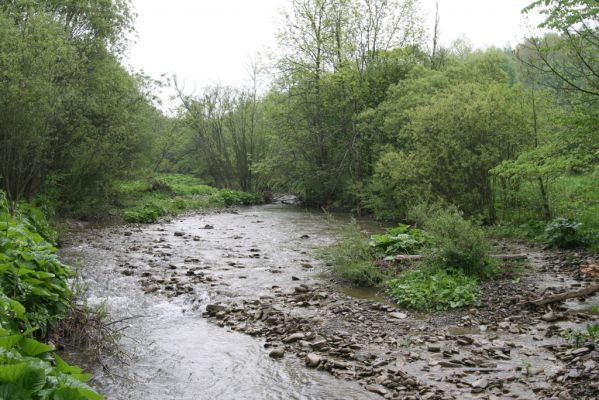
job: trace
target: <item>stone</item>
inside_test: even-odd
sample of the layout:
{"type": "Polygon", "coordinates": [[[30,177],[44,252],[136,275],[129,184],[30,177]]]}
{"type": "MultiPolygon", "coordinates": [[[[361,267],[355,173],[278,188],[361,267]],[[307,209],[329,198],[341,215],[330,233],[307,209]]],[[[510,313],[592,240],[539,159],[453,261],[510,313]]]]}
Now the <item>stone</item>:
{"type": "Polygon", "coordinates": [[[321,358],[317,355],[313,353],[310,353],[306,355],[305,361],[306,365],[310,368],[317,368],[321,362],[321,358]]]}
{"type": "Polygon", "coordinates": [[[384,396],[389,392],[383,386],[379,385],[368,385],[364,388],[370,392],[378,394],[382,396],[384,396]]]}
{"type": "Polygon", "coordinates": [[[399,312],[392,312],[388,315],[392,318],[395,319],[405,319],[407,318],[407,314],[399,312]]]}
{"type": "Polygon", "coordinates": [[[223,312],[225,310],[225,306],[221,304],[208,304],[206,308],[206,312],[211,316],[216,316],[219,312],[223,312]]]}
{"type": "Polygon", "coordinates": [[[181,237],[185,235],[185,233],[180,231],[176,231],[175,233],[174,231],[174,236],[179,237],[181,237]]]}
{"type": "Polygon", "coordinates": [[[477,380],[472,383],[471,386],[473,390],[474,391],[478,392],[483,391],[488,387],[489,383],[487,379],[483,378],[478,380],[477,380]]]}
{"type": "Polygon", "coordinates": [[[274,348],[269,354],[270,357],[272,358],[279,359],[284,357],[285,353],[285,352],[284,348],[274,348]]]}
{"type": "Polygon", "coordinates": [[[303,340],[305,337],[306,336],[302,333],[295,333],[283,339],[283,342],[286,343],[291,343],[296,342],[299,340],[303,340]]]}
{"type": "Polygon", "coordinates": [[[427,350],[430,352],[437,353],[441,351],[441,347],[439,345],[435,345],[431,344],[427,346],[427,350]]]}

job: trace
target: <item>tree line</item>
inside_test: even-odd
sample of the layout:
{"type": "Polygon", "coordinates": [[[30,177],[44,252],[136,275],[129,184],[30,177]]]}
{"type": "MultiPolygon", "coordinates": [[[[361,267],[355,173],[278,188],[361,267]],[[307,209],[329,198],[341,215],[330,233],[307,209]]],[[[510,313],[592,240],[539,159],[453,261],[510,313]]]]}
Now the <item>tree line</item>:
{"type": "Polygon", "coordinates": [[[599,148],[599,20],[599,7],[595,0],[540,0],[532,2],[522,13],[537,11],[544,17],[540,27],[514,48],[474,50],[461,40],[446,48],[439,45],[444,21],[438,14],[431,30],[426,29],[416,0],[289,0],[277,38],[280,45],[275,58],[268,63],[274,79],[266,90],[260,90],[260,69],[254,68],[251,86],[241,88],[214,86],[192,94],[173,81],[181,107],[174,116],[161,114],[151,94],[154,82],[125,68],[121,60],[126,41],[122,39],[134,24],[127,1],[82,2],[65,0],[39,1],[3,1],[0,22],[0,84],[3,95],[0,116],[0,176],[11,201],[45,195],[67,210],[111,202],[114,182],[134,175],[170,172],[193,174],[216,186],[252,191],[288,191],[297,193],[307,205],[372,213],[384,219],[406,219],[415,203],[441,200],[455,205],[469,215],[486,222],[546,220],[563,215],[585,219],[596,206],[599,148]]]}

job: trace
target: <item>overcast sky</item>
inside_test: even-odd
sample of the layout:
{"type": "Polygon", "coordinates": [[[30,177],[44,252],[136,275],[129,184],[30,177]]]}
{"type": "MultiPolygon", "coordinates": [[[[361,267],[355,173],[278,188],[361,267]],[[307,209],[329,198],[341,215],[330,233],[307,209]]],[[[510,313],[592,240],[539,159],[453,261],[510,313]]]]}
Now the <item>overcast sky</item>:
{"type": "MultiPolygon", "coordinates": [[[[133,0],[134,11],[138,14],[136,22],[137,35],[129,50],[129,64],[136,70],[142,70],[156,79],[162,74],[176,75],[185,83],[187,92],[215,83],[238,86],[247,81],[247,64],[254,55],[268,47],[274,47],[276,27],[279,20],[279,11],[289,0],[133,0]]],[[[476,47],[515,45],[526,31],[519,11],[533,0],[438,0],[440,10],[442,43],[448,46],[455,38],[465,37],[476,47]]],[[[421,8],[426,16],[427,24],[432,30],[434,16],[435,0],[421,0],[421,8]]]]}

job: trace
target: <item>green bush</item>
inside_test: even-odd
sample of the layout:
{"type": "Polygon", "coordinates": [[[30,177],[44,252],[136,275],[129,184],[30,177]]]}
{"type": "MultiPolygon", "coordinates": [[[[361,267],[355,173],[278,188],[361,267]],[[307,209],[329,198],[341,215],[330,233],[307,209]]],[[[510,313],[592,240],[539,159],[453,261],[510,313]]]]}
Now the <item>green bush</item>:
{"type": "Polygon", "coordinates": [[[408,225],[402,224],[397,227],[388,229],[385,234],[379,235],[372,235],[369,243],[373,255],[378,258],[383,257],[392,257],[398,254],[415,254],[427,246],[431,245],[433,241],[432,237],[423,230],[412,228],[408,225]]]}
{"type": "Polygon", "coordinates": [[[479,288],[476,278],[469,276],[458,270],[430,270],[416,270],[404,272],[397,279],[392,279],[387,283],[389,292],[395,301],[403,307],[424,311],[443,310],[479,304],[479,288]]]}
{"type": "Polygon", "coordinates": [[[226,189],[222,189],[217,192],[214,196],[218,199],[222,200],[226,206],[239,205],[249,205],[256,204],[261,202],[260,196],[256,194],[237,191],[226,189]]]}
{"type": "Polygon", "coordinates": [[[332,265],[332,274],[339,279],[357,286],[377,286],[384,282],[386,278],[386,273],[376,266],[372,257],[370,243],[362,233],[359,226],[356,221],[352,221],[339,232],[339,238],[336,243],[321,249],[320,255],[332,265]]]}
{"type": "Polygon", "coordinates": [[[469,275],[487,276],[494,272],[494,262],[489,256],[489,245],[483,229],[463,217],[462,213],[455,206],[445,207],[437,205],[428,208],[424,214],[421,209],[418,213],[423,222],[423,226],[435,239],[435,246],[425,250],[423,260],[425,265],[432,268],[439,268],[449,270],[455,269],[460,270],[469,275]]]}
{"type": "Polygon", "coordinates": [[[545,231],[549,244],[556,247],[565,248],[569,248],[586,245],[585,239],[581,234],[580,228],[582,224],[575,221],[562,218],[556,218],[548,224],[545,231]]]}
{"type": "Polygon", "coordinates": [[[145,223],[147,224],[156,222],[158,218],[166,214],[165,209],[159,205],[154,203],[147,203],[141,207],[130,210],[124,212],[123,219],[128,223],[145,223]]]}

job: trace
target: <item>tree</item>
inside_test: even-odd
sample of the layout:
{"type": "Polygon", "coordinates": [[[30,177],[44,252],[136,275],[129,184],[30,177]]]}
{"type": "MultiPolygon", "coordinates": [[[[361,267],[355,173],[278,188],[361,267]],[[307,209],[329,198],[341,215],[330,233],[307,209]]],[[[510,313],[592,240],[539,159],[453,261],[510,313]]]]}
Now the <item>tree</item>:
{"type": "Polygon", "coordinates": [[[540,37],[532,37],[523,44],[519,52],[519,58],[525,65],[536,70],[542,83],[548,83],[553,87],[560,90],[581,92],[585,95],[595,97],[599,96],[599,3],[595,0],[537,0],[523,10],[525,14],[536,9],[546,18],[538,27],[557,32],[557,35],[547,34],[540,37]],[[548,75],[555,79],[542,79],[548,75]]]}

